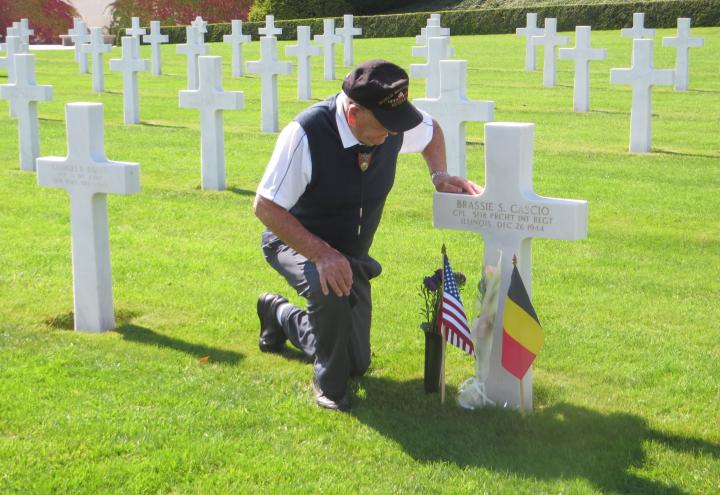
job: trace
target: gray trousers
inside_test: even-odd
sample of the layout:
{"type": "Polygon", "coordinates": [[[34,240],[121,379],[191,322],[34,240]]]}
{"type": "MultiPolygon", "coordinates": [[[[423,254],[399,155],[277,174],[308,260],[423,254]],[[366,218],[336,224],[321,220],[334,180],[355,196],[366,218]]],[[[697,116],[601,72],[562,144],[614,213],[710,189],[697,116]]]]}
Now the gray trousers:
{"type": "Polygon", "coordinates": [[[371,290],[370,279],[380,275],[381,265],[370,257],[347,257],[353,271],[353,285],[349,296],[338,297],[331,291],[327,296],[322,293],[317,270],[315,264],[285,244],[271,232],[265,231],[262,237],[262,248],[266,261],[287,280],[289,284],[301,296],[307,299],[307,311],[290,304],[284,311],[281,324],[289,341],[307,356],[314,359],[314,375],[317,383],[326,396],[337,400],[345,395],[349,378],[363,375],[370,365],[371,290]]]}

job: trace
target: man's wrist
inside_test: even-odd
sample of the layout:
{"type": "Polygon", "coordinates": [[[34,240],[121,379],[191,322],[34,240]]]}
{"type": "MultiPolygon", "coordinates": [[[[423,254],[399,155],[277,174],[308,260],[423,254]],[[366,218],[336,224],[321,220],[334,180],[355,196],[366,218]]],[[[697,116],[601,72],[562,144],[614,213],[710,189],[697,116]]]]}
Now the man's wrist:
{"type": "Polygon", "coordinates": [[[437,179],[443,177],[450,177],[450,174],[446,171],[435,171],[431,173],[431,180],[434,185],[437,185],[437,179]]]}

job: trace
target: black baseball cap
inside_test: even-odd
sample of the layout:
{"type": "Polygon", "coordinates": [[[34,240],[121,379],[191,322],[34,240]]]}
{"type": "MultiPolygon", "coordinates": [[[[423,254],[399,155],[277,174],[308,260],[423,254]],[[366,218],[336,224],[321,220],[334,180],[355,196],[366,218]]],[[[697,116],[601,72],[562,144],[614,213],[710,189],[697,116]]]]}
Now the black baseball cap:
{"type": "Polygon", "coordinates": [[[417,126],[422,122],[423,116],[408,100],[409,79],[405,70],[390,62],[383,60],[371,60],[362,63],[356,67],[345,77],[342,87],[343,92],[355,102],[371,111],[375,118],[387,129],[394,132],[404,132],[417,126]]]}

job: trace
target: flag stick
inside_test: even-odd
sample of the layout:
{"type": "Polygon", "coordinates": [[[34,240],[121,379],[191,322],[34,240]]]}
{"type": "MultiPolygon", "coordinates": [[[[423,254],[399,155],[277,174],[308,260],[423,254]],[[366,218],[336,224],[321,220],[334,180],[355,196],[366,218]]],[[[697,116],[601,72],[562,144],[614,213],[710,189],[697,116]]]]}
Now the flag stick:
{"type": "Polygon", "coordinates": [[[444,323],[441,327],[442,343],[442,357],[441,361],[440,384],[440,394],[441,404],[444,404],[445,398],[445,375],[446,353],[446,348],[447,344],[446,335],[447,335],[444,323]]]}
{"type": "MultiPolygon", "coordinates": [[[[442,348],[441,368],[440,375],[440,394],[441,404],[444,404],[445,396],[445,375],[446,353],[446,331],[444,323],[441,326],[442,348]]],[[[445,288],[445,276],[444,272],[446,251],[446,247],[443,242],[441,250],[442,258],[441,285],[442,293],[439,302],[438,316],[440,316],[440,312],[442,309],[442,301],[445,288]]]]}
{"type": "Polygon", "coordinates": [[[520,411],[522,416],[526,415],[525,414],[525,407],[524,390],[523,379],[519,379],[520,393],[520,411]]]}

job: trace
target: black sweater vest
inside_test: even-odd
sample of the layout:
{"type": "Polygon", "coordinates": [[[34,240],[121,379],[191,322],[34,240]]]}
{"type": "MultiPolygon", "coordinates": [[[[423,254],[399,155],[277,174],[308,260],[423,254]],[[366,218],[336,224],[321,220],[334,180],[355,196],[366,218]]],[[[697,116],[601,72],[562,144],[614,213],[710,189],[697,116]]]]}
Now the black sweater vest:
{"type": "Polygon", "coordinates": [[[403,135],[388,136],[384,143],[374,148],[369,168],[363,173],[358,166],[358,150],[343,148],[336,121],[336,97],[334,96],[301,113],[296,119],[307,135],[312,164],[311,179],[305,191],[290,211],[303,226],[341,252],[351,256],[367,256],[380,221],[385,202],[394,182],[397,158],[403,141],[403,135]]]}

